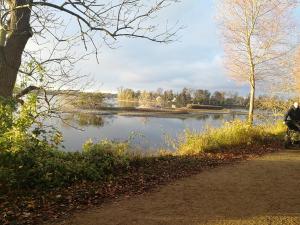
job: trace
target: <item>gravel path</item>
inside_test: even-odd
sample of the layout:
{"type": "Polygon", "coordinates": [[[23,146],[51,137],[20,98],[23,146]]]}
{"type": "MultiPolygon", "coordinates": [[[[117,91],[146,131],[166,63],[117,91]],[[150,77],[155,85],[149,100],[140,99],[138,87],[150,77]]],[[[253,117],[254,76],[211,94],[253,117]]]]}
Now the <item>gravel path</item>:
{"type": "Polygon", "coordinates": [[[122,199],[113,203],[107,203],[96,209],[78,213],[68,220],[59,224],[76,225],[177,225],[195,225],[205,224],[226,225],[230,224],[239,225],[247,224],[268,225],[300,224],[300,151],[293,150],[270,154],[254,160],[244,162],[229,166],[225,166],[211,169],[191,177],[177,181],[169,185],[164,186],[151,193],[146,194],[139,196],[122,199]]]}

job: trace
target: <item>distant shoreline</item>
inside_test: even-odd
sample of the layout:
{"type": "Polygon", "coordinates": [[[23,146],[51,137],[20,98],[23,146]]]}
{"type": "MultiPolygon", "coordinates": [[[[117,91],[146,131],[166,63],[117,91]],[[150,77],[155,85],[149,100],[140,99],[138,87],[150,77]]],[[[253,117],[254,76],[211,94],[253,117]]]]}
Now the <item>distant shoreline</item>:
{"type": "Polygon", "coordinates": [[[102,107],[96,110],[84,109],[80,109],[64,110],[60,113],[80,113],[100,115],[118,115],[122,116],[143,117],[159,117],[168,118],[168,117],[172,118],[177,117],[192,118],[207,114],[214,114],[219,115],[226,114],[243,115],[247,115],[247,112],[237,111],[229,109],[223,109],[219,110],[211,109],[190,109],[186,108],[170,109],[162,109],[146,108],[124,107],[102,107]]]}

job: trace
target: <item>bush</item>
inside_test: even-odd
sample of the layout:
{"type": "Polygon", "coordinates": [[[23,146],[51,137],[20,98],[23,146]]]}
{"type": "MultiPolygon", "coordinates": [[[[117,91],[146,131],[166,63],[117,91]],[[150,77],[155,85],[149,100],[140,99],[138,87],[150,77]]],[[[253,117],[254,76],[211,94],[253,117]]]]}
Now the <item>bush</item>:
{"type": "Polygon", "coordinates": [[[129,161],[130,157],[128,151],[129,146],[125,143],[118,143],[106,140],[105,140],[98,143],[94,144],[90,141],[86,142],[83,147],[83,151],[82,154],[86,163],[90,165],[96,170],[94,175],[97,174],[93,178],[100,179],[106,179],[111,178],[117,173],[119,169],[125,169],[129,165],[129,161]]]}
{"type": "Polygon", "coordinates": [[[92,181],[110,179],[117,170],[126,168],[128,164],[129,156],[127,152],[128,146],[126,143],[115,143],[108,141],[104,141],[94,144],[90,141],[85,144],[82,153],[70,153],[59,151],[57,147],[61,142],[62,138],[59,132],[51,131],[46,131],[38,120],[39,114],[37,104],[37,97],[34,95],[30,95],[22,106],[18,106],[14,101],[4,101],[0,102],[0,190],[20,189],[20,190],[36,188],[44,189],[63,186],[79,181],[87,180],[92,181]]]}
{"type": "Polygon", "coordinates": [[[12,101],[4,100],[0,100],[0,151],[13,151],[13,152],[17,151],[28,143],[29,136],[27,131],[32,125],[34,120],[35,114],[35,106],[34,101],[36,100],[32,97],[23,106],[18,109],[16,103],[12,101]]]}
{"type": "Polygon", "coordinates": [[[22,105],[18,107],[17,103],[11,100],[1,100],[0,103],[0,152],[5,151],[11,152],[15,152],[20,151],[29,147],[38,145],[43,146],[54,145],[58,145],[61,141],[60,133],[50,129],[47,131],[43,129],[43,125],[40,123],[38,121],[39,114],[37,104],[37,99],[36,95],[31,95],[27,97],[26,102],[22,105]]]}
{"type": "Polygon", "coordinates": [[[0,151],[0,189],[4,190],[15,189],[33,189],[31,188],[45,189],[63,186],[71,184],[77,181],[101,181],[111,179],[118,169],[126,169],[129,163],[126,144],[119,144],[107,141],[103,141],[96,144],[90,142],[85,145],[82,153],[77,152],[73,153],[60,151],[52,148],[41,148],[41,146],[31,146],[26,149],[15,152],[9,151],[0,151]]]}

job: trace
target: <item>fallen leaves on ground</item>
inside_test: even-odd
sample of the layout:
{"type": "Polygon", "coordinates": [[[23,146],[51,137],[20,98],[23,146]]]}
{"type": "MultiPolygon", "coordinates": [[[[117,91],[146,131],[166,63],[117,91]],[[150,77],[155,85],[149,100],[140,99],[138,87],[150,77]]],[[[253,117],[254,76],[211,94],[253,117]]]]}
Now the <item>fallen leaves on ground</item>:
{"type": "Polygon", "coordinates": [[[238,148],[234,150],[221,152],[215,152],[192,156],[168,156],[153,158],[143,158],[137,159],[131,162],[127,170],[117,171],[114,177],[109,181],[102,183],[82,181],[71,186],[47,191],[41,191],[33,190],[29,192],[19,193],[12,191],[0,196],[0,224],[6,225],[15,224],[41,224],[52,221],[56,221],[62,219],[76,210],[83,210],[92,206],[99,205],[105,201],[113,200],[122,197],[127,197],[144,193],[152,190],[160,185],[166,184],[178,179],[196,174],[205,169],[227,164],[259,156],[260,155],[278,150],[280,146],[276,144],[272,146],[245,146],[245,148],[238,148]]]}

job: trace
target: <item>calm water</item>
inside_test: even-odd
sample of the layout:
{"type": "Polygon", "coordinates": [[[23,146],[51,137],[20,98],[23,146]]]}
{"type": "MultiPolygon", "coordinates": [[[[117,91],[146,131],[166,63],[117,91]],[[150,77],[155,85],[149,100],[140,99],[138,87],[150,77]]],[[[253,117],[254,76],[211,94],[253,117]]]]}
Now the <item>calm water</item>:
{"type": "Polygon", "coordinates": [[[236,116],[224,114],[225,115],[216,115],[211,114],[198,116],[197,118],[189,118],[185,119],[175,118],[136,117],[132,117],[113,115],[104,116],[87,114],[64,114],[64,117],[69,125],[58,119],[52,119],[51,123],[62,131],[64,138],[64,146],[66,151],[79,151],[86,140],[91,139],[95,142],[104,139],[123,141],[130,139],[133,146],[139,149],[152,150],[157,149],[162,147],[171,149],[171,147],[166,140],[166,137],[176,138],[186,129],[202,132],[207,126],[219,127],[223,122],[232,120],[235,118],[245,119],[245,115],[236,116]]]}

